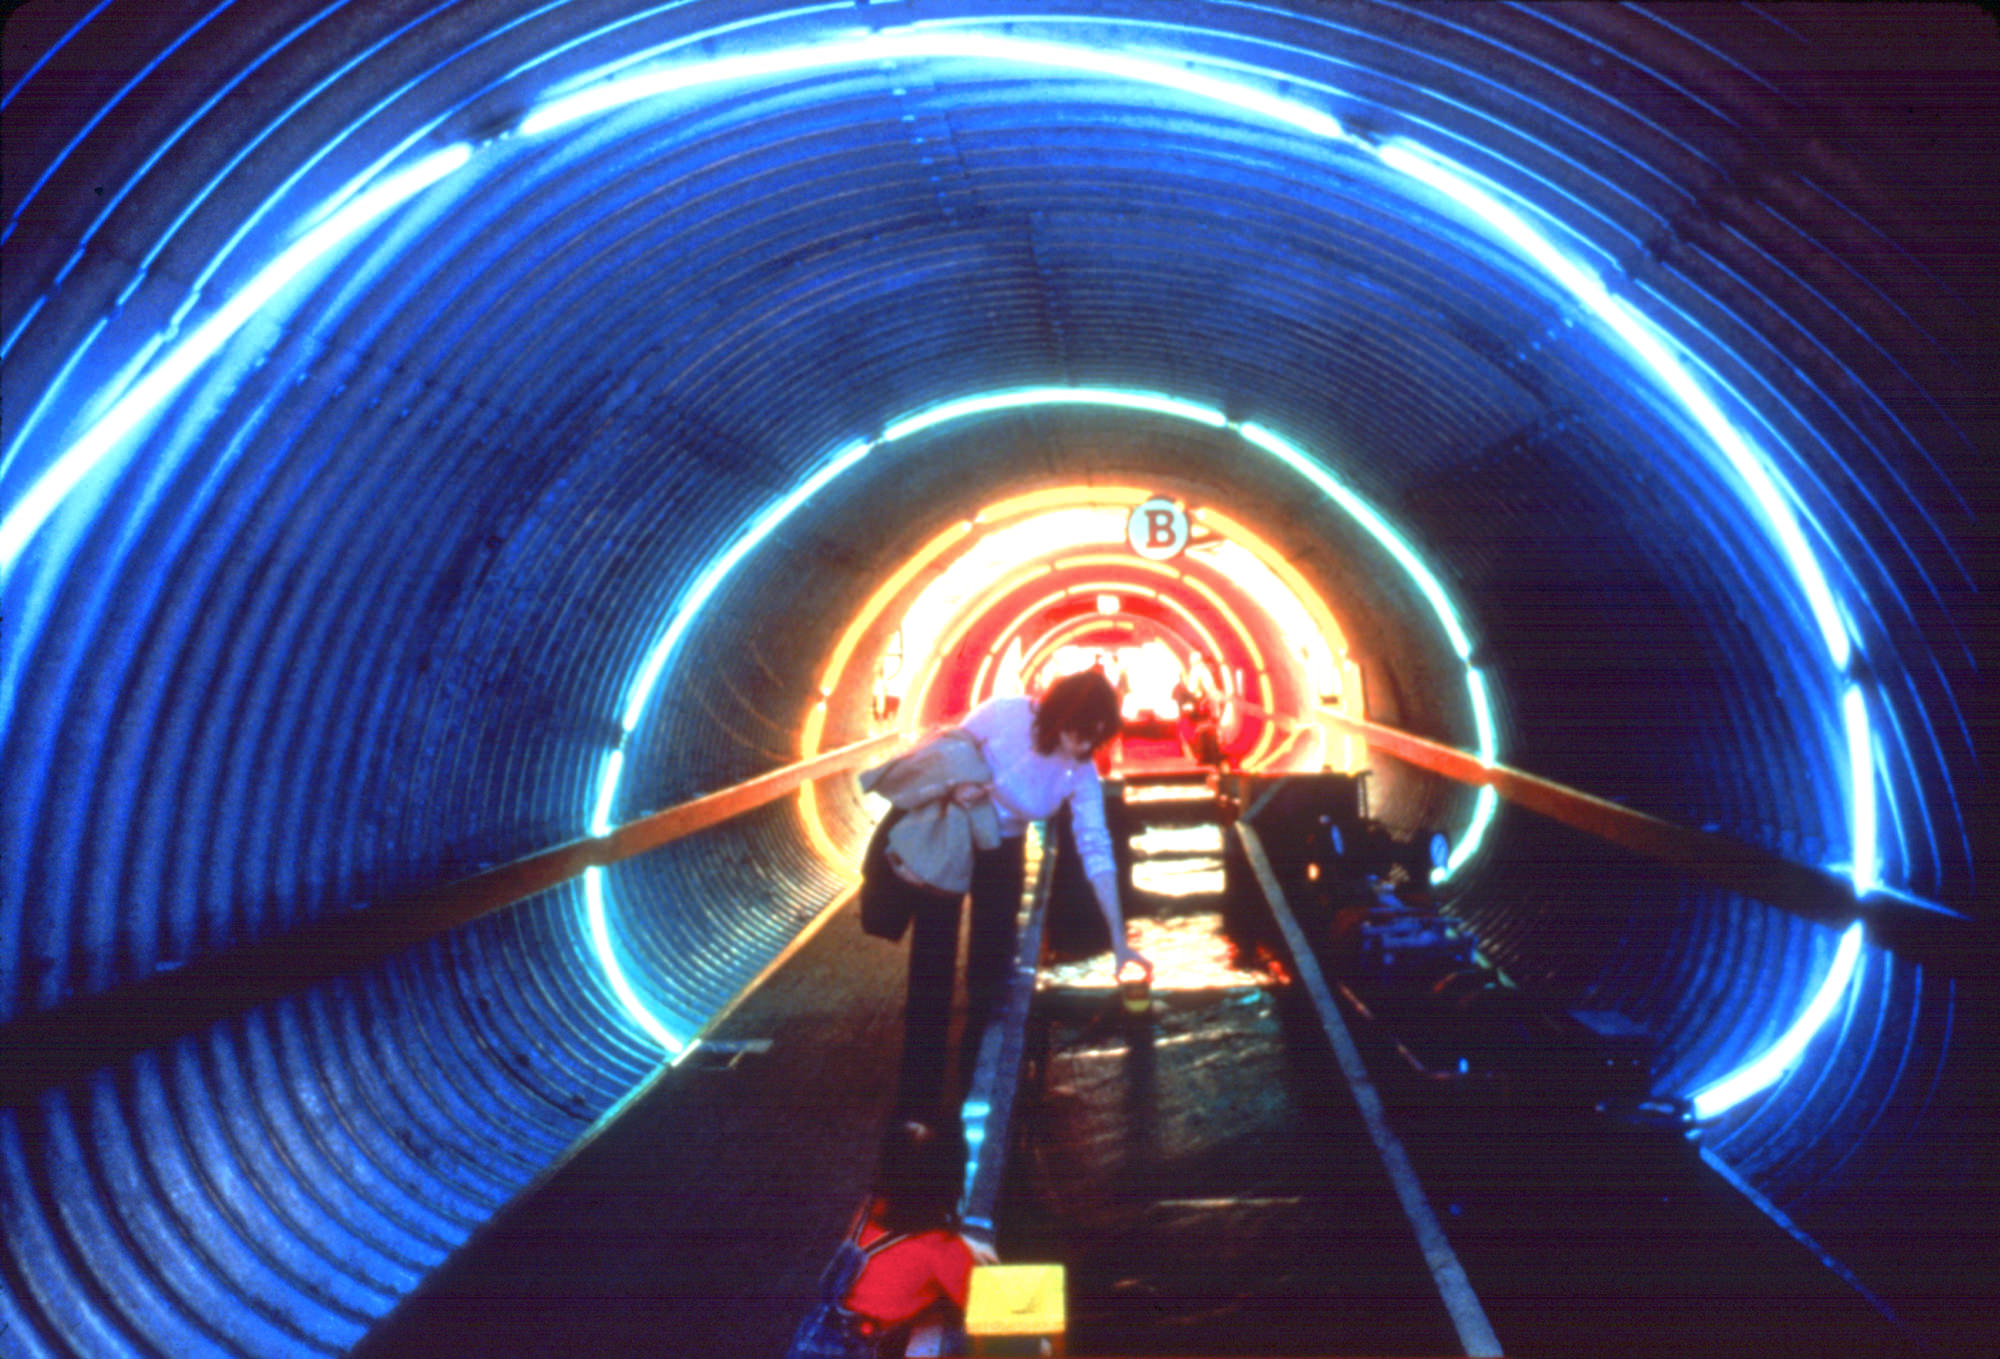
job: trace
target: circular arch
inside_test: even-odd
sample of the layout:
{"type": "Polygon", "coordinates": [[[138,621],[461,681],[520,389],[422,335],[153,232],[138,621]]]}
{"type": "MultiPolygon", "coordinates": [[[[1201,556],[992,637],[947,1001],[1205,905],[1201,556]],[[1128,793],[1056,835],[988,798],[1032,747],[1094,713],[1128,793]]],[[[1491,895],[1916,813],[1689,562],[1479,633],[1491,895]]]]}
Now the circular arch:
{"type": "MultiPolygon", "coordinates": [[[[1109,7],[1086,0],[935,0],[921,17],[1102,47],[1290,96],[1340,116],[1339,143],[1205,97],[1108,73],[972,63],[831,71],[689,90],[529,139],[520,115],[633,48],[682,64],[849,37],[861,7],[772,3],[451,4],[254,5],[37,0],[78,20],[30,49],[51,63],[10,82],[2,517],[113,406],[132,433],[65,493],[5,576],[6,884],[11,1003],[24,1012],[582,834],[607,749],[624,742],[629,809],[663,805],[781,760],[834,627],[916,539],[827,552],[823,527],[856,519],[834,495],[745,559],[669,671],[677,692],[622,731],[623,688],[688,582],[765,507],[847,438],[956,394],[1043,382],[1169,390],[1283,431],[1426,544],[1507,679],[1499,737],[1530,769],[1988,915],[1971,637],[1987,635],[1977,520],[1990,401],[1950,367],[1988,304],[1965,262],[1991,192],[1992,110],[1911,68],[1910,95],[1942,113],[1927,144],[1867,86],[1916,47],[1991,58],[1936,8],[1884,21],[1909,38],[1868,52],[1869,9],[1763,18],[1754,7],[1305,6],[1198,0],[1109,7]],[[1371,154],[1398,132],[1432,149],[1659,326],[1669,353],[1752,440],[1826,573],[1861,658],[1843,673],[1759,499],[1632,348],[1471,202],[1371,154]],[[838,605],[790,649],[731,625],[793,619],[814,594],[838,605]],[[1555,686],[1593,676],[1641,680],[1596,710],[1555,686]],[[1664,723],[1685,744],[1647,763],[1649,721],[1679,700],[1706,706],[1664,723]],[[105,83],[44,97],[94,39],[105,83]],[[369,197],[438,147],[436,182],[369,197]],[[1817,89],[1801,54],[1858,78],[1817,89]],[[1648,676],[1647,656],[1687,664],[1686,682],[1648,676]]],[[[1699,1091],[1830,1002],[1837,1013],[1770,1095],[1736,1106],[1707,1143],[1816,1233],[1829,1205],[1909,1205],[1941,1269],[1963,1258],[1906,1138],[1935,1153],[1979,1061],[1955,975],[1784,914],[1612,865],[1632,932],[1583,941],[1534,878],[1565,846],[1510,816],[1457,901],[1509,970],[1589,989],[1662,1036],[1665,1090],[1699,1091]]],[[[314,1340],[366,1328],[452,1240],[423,1213],[456,1172],[496,1181],[470,1198],[487,1212],[658,1060],[599,975],[576,891],[561,891],[347,987],[286,998],[278,1021],[350,1025],[464,1088],[465,1106],[354,1109],[329,1091],[378,1074],[349,1052],[246,1089],[257,1034],[220,1034],[199,1065],[115,1083],[75,1126],[149,1149],[149,1099],[366,1135],[415,1127],[424,1155],[373,1224],[333,1238],[339,1259],[296,1300],[218,1282],[217,1324],[296,1317],[314,1340]]],[[[613,879],[627,963],[670,1033],[693,1032],[836,890],[783,806],[613,879]]],[[[207,1211],[240,1157],[194,1166],[186,1239],[165,1263],[77,1237],[50,1195],[24,1205],[81,1302],[27,1321],[58,1349],[94,1322],[153,1350],[175,1334],[101,1300],[121,1266],[205,1278],[256,1222],[207,1211]]],[[[1415,632],[1370,693],[1457,694],[1415,632]]],[[[1253,515],[1292,552],[1342,525],[1253,515]]],[[[46,1185],[31,1139],[8,1167],[46,1185]]]]}

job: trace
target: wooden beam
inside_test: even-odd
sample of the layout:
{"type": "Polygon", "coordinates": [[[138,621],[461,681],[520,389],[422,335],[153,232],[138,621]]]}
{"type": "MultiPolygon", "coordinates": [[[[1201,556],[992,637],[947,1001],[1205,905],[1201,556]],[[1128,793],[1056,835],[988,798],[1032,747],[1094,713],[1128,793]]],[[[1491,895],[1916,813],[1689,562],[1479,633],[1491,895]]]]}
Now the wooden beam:
{"type": "Polygon", "coordinates": [[[1858,898],[1848,880],[1729,836],[1687,827],[1507,766],[1489,763],[1468,752],[1331,709],[1320,709],[1318,718],[1359,735],[1372,747],[1412,765],[1468,785],[1489,787],[1509,802],[1713,884],[1836,927],[1865,917],[1877,942],[1928,963],[1961,964],[1973,941],[1970,921],[1952,910],[1883,893],[1858,898]]]}
{"type": "Polygon", "coordinates": [[[908,739],[899,732],[866,739],[626,823],[604,835],[580,839],[451,882],[425,887],[347,913],[315,920],[286,933],[193,960],[180,968],[11,1020],[0,1032],[0,1103],[10,1107],[30,1102],[46,1089],[88,1073],[124,1055],[142,1051],[312,985],[356,972],[494,912],[510,908],[593,868],[635,857],[770,803],[817,779],[861,767],[908,739]]]}

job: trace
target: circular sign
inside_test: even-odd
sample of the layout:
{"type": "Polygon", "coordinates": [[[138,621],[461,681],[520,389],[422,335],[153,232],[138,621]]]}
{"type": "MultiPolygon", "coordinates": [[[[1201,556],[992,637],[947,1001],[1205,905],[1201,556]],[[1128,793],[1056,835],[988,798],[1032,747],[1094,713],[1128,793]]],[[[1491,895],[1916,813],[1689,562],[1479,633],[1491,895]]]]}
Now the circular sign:
{"type": "Polygon", "coordinates": [[[1191,533],[1186,511],[1178,503],[1163,497],[1154,497],[1137,506],[1129,516],[1126,530],[1128,544],[1138,555],[1151,560],[1165,560],[1177,556],[1186,548],[1191,533]]]}

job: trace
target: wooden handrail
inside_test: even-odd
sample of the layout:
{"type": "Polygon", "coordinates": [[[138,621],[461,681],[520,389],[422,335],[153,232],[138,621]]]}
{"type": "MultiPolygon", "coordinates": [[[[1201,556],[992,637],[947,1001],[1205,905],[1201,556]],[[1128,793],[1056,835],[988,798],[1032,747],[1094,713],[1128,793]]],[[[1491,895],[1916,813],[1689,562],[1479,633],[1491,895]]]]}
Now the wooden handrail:
{"type": "Polygon", "coordinates": [[[188,963],[180,968],[14,1019],[0,1029],[0,1104],[11,1107],[30,1102],[46,1089],[88,1073],[123,1055],[145,1050],[306,986],[347,975],[491,913],[511,907],[592,868],[627,860],[781,798],[808,782],[860,767],[907,740],[905,733],[893,732],[851,744],[621,825],[602,836],[587,837],[438,886],[425,888],[188,963]]]}
{"type": "Polygon", "coordinates": [[[1903,952],[1937,960],[1958,952],[1970,941],[1957,928],[1971,923],[1955,912],[1882,894],[1858,898],[1849,881],[1723,834],[1687,827],[1507,766],[1489,763],[1470,753],[1387,726],[1322,707],[1316,717],[1355,733],[1375,748],[1405,762],[1469,785],[1488,787],[1512,803],[1653,860],[1666,863],[1703,880],[1827,924],[1843,925],[1865,915],[1879,942],[1903,952]]]}

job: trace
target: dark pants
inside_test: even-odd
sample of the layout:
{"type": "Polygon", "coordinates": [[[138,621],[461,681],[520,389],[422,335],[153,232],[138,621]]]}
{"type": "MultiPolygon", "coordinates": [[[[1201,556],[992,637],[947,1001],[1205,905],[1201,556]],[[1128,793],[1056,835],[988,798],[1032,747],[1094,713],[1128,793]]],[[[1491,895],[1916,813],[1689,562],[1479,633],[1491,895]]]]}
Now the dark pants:
{"type": "MultiPolygon", "coordinates": [[[[900,1095],[903,1106],[914,1111],[947,1104],[946,1084],[950,1059],[950,1027],[955,987],[961,901],[938,900],[923,905],[913,917],[900,1095]]],[[[976,851],[970,890],[971,920],[967,965],[967,1009],[959,1047],[958,1091],[968,1085],[986,1023],[1004,994],[1017,946],[1016,923],[1024,882],[1024,840],[1017,838],[1003,841],[997,849],[976,851]]]]}

